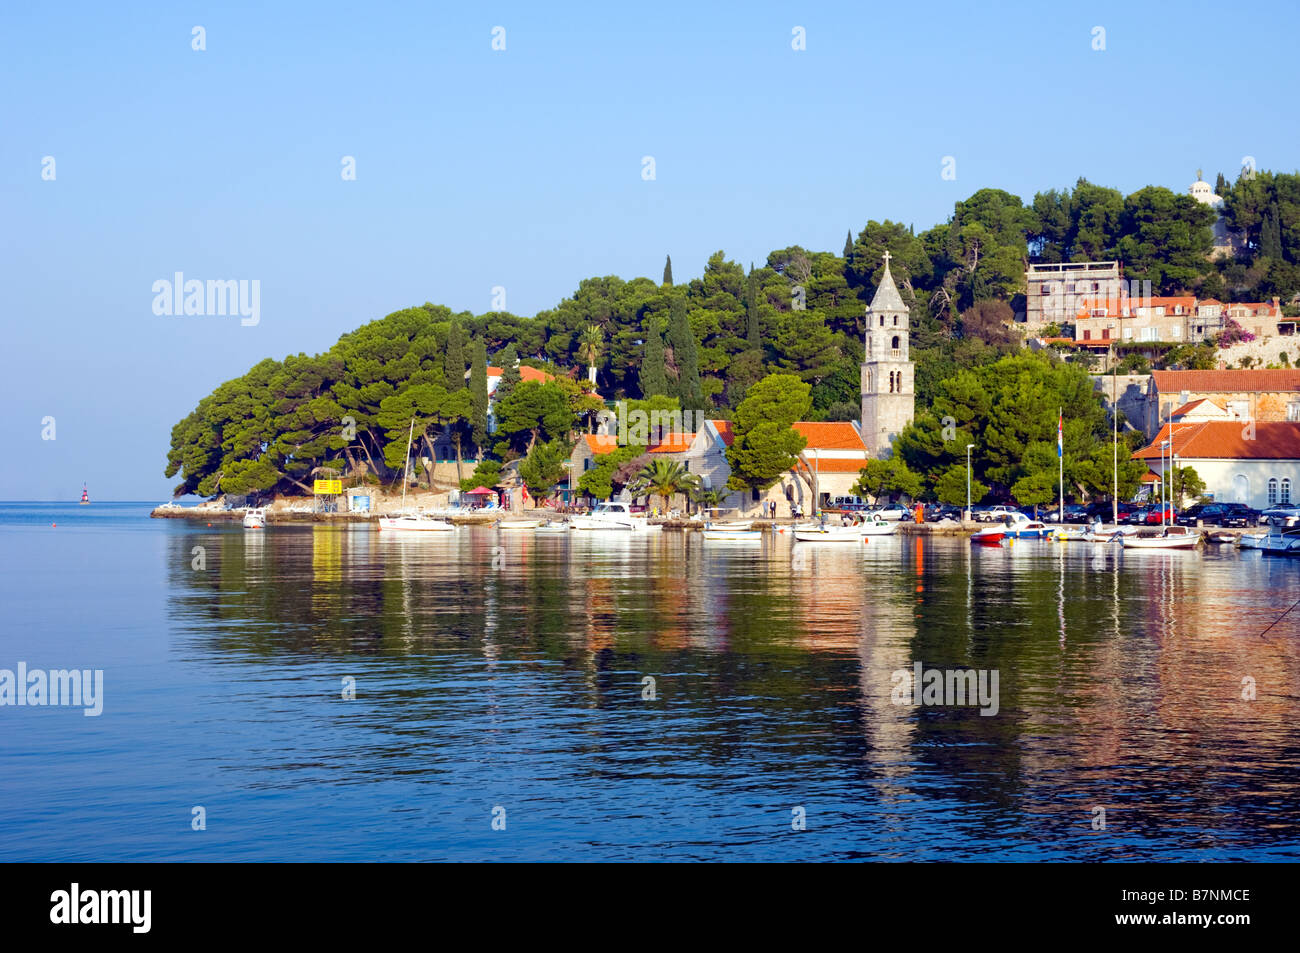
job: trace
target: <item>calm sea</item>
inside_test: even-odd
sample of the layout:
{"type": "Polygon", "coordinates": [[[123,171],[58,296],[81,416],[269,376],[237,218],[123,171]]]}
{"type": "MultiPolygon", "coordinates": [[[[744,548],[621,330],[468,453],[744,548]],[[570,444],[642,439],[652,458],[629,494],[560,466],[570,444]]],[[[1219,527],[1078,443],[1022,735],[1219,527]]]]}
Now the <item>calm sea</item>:
{"type": "Polygon", "coordinates": [[[0,504],[1,669],[102,669],[103,713],[94,718],[72,708],[0,706],[0,860],[681,860],[1239,860],[1300,858],[1300,608],[1278,621],[1300,595],[1300,562],[1216,547],[1201,553],[1119,552],[1105,546],[1027,542],[990,550],[956,540],[873,540],[863,547],[705,542],[696,534],[537,536],[475,528],[419,539],[358,527],[274,526],[264,532],[147,517],[149,504],[0,504]],[[896,705],[890,694],[917,661],[925,668],[998,673],[997,714],[966,705],[896,705]]]}

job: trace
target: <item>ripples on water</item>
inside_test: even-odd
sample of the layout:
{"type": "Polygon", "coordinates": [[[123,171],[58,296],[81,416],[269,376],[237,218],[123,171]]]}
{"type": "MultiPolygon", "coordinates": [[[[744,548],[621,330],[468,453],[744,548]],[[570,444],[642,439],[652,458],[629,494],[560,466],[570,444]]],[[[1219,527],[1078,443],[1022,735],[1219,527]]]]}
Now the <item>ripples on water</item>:
{"type": "Polygon", "coordinates": [[[1300,562],[1212,548],[1203,553],[1119,553],[1107,547],[1032,542],[975,550],[963,540],[874,540],[859,548],[807,544],[796,561],[788,539],[714,544],[692,534],[538,536],[473,528],[427,538],[382,534],[368,527],[278,526],[263,532],[141,519],[140,507],[55,513],[0,507],[6,605],[13,605],[2,666],[104,667],[107,703],[98,720],[68,710],[0,709],[0,827],[9,833],[0,857],[55,859],[1251,859],[1297,857],[1300,825],[1295,737],[1300,608],[1260,637],[1296,599],[1300,562]],[[924,667],[998,670],[1000,712],[892,705],[892,671],[924,667]],[[207,808],[208,830],[190,831],[191,806],[207,808]],[[791,831],[793,807],[806,809],[807,830],[791,831]],[[506,831],[490,829],[495,806],[506,809],[506,831]],[[206,570],[192,570],[193,547],[205,547],[206,570]],[[1091,829],[1096,806],[1106,809],[1106,831],[1091,829]],[[1259,697],[1242,700],[1242,678],[1251,677],[1259,697]],[[342,699],[343,678],[355,678],[356,699],[342,699]],[[656,699],[643,700],[645,676],[654,677],[656,699]]]}

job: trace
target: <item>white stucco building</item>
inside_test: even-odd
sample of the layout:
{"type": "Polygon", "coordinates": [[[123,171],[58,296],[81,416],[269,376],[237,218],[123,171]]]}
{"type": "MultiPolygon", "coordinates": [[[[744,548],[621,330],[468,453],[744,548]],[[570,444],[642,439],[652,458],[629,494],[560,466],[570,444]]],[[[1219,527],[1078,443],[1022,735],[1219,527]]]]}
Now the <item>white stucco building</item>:
{"type": "Polygon", "coordinates": [[[1240,502],[1259,510],[1285,503],[1300,502],[1300,422],[1264,422],[1228,418],[1228,412],[1207,400],[1198,400],[1160,429],[1152,443],[1133,454],[1134,459],[1143,459],[1154,473],[1162,477],[1169,466],[1192,467],[1205,484],[1207,494],[1221,502],[1240,502]]]}

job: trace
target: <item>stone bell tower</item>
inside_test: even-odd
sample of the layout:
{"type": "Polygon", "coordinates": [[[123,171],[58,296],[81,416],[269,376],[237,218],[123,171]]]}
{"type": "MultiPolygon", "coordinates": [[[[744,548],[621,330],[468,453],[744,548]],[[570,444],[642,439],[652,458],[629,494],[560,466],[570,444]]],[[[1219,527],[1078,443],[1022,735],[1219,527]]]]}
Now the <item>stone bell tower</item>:
{"type": "Polygon", "coordinates": [[[861,370],[861,388],[862,406],[861,433],[871,456],[884,459],[890,455],[892,442],[914,416],[914,368],[909,355],[909,312],[896,287],[889,268],[890,252],[883,254],[884,272],[866,314],[865,355],[861,370]]]}

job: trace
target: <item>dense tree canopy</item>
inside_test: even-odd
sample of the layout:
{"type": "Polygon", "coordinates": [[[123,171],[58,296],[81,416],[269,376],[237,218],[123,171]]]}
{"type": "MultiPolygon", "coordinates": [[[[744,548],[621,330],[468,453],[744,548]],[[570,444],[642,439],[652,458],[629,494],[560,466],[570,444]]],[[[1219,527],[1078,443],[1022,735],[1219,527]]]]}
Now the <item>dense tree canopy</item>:
{"type": "MultiPolygon", "coordinates": [[[[858,397],[864,311],[881,278],[883,251],[891,252],[891,273],[910,310],[918,407],[944,402],[961,410],[952,389],[1020,350],[1007,318],[1021,307],[1026,263],[1123,258],[1127,277],[1150,279],[1154,294],[1188,292],[1227,300],[1288,299],[1300,289],[1300,174],[1253,171],[1231,183],[1219,176],[1225,224],[1242,235],[1242,255],[1210,258],[1214,212],[1184,194],[1149,186],[1129,195],[1079,179],[1072,189],[1050,189],[1027,201],[999,189],[982,189],[955,205],[951,219],[922,232],[898,222],[873,220],[848,237],[840,254],[793,246],[773,251],[759,267],[744,268],[719,251],[710,256],[700,277],[676,285],[666,260],[663,279],[596,277],[581,280],[572,296],[531,318],[498,311],[476,316],[427,303],[363,325],[322,354],[263,360],[241,377],[219,385],[174,427],[165,474],[179,477],[178,494],[307,489],[313,468],[324,465],[391,478],[412,417],[424,456],[441,433],[476,455],[524,456],[539,441],[549,444],[592,422],[597,405],[573,383],[596,367],[596,388],[606,401],[660,394],[721,417],[737,412],[759,381],[776,372],[806,385],[811,419],[853,419],[858,397]],[[522,388],[517,362],[547,368],[559,378],[552,389],[522,388]],[[486,365],[489,361],[505,370],[493,400],[497,433],[487,434],[486,365]]],[[[1026,477],[990,460],[980,474],[1006,490],[1026,477]]],[[[926,462],[941,469],[955,465],[955,459],[939,453],[926,462]]]]}

